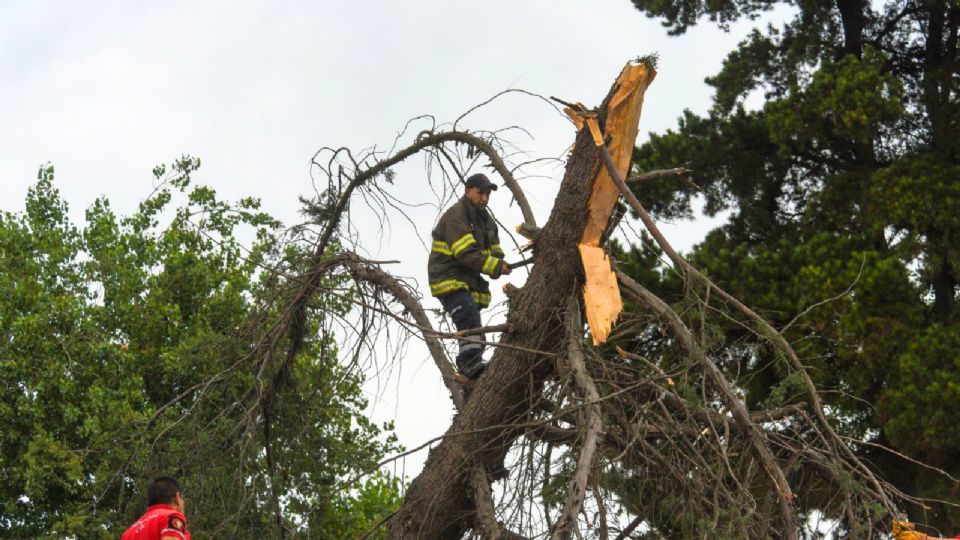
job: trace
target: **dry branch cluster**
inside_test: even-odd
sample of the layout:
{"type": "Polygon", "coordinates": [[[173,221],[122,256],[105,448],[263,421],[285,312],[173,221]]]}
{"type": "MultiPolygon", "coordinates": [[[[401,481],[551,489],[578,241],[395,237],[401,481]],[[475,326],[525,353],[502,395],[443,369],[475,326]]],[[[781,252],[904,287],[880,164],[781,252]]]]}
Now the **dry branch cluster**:
{"type": "MultiPolygon", "coordinates": [[[[896,511],[893,488],[876,477],[837,434],[800,359],[780,334],[746,306],[708,280],[674,251],[611,164],[605,146],[597,147],[586,129],[579,131],[552,214],[543,227],[538,227],[498,134],[461,131],[454,127],[422,131],[411,144],[382,153],[372,150],[357,156],[347,149],[324,149],[313,162],[328,186],[312,205],[321,227],[306,272],[296,278],[278,331],[293,335],[288,350],[267,360],[278,375],[297,352],[304,311],[317,293],[335,293],[323,284],[336,271],[353,283],[346,300],[354,303],[360,321],[354,334],[376,354],[370,335],[389,331],[424,341],[459,412],[407,492],[402,508],[382,521],[390,538],[460,538],[466,534],[487,538],[640,538],[703,536],[730,538],[799,538],[815,512],[827,516],[835,530],[851,537],[876,537],[896,511]],[[349,228],[350,204],[359,197],[385,209],[393,204],[391,167],[420,152],[428,153],[430,166],[440,168],[449,188],[477,161],[499,173],[524,215],[523,231],[535,241],[534,267],[524,287],[511,293],[507,320],[487,371],[466,400],[442,340],[456,336],[435,330],[414,288],[361,255],[363,243],[349,228]],[[686,301],[672,306],[623,273],[617,274],[627,309],[609,344],[595,347],[586,338],[580,298],[582,274],[575,248],[584,226],[591,179],[600,167],[607,167],[626,200],[687,284],[686,301]],[[787,404],[751,410],[744,404],[735,374],[727,371],[710,320],[734,320],[752,330],[756,339],[743,347],[767,347],[792,375],[799,396],[787,404]]],[[[595,112],[602,127],[609,98],[595,112]]],[[[269,404],[270,384],[263,385],[261,403],[269,404]]]]}

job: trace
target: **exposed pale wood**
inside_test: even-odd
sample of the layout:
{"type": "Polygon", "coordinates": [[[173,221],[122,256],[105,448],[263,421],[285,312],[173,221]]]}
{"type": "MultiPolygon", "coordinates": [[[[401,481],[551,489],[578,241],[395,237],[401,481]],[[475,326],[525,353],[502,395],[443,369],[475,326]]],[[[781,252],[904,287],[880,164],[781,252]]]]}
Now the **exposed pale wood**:
{"type": "MultiPolygon", "coordinates": [[[[641,64],[628,64],[621,73],[616,82],[617,89],[608,106],[608,111],[603,131],[604,138],[609,141],[607,145],[609,152],[622,178],[628,171],[639,128],[638,125],[645,91],[656,75],[655,71],[641,64]]],[[[600,167],[593,184],[593,190],[590,200],[590,217],[581,242],[588,245],[598,246],[616,202],[620,196],[620,192],[606,168],[600,167]]]]}
{"type": "MultiPolygon", "coordinates": [[[[473,464],[482,463],[489,469],[501,463],[516,439],[526,433],[524,423],[540,401],[545,381],[554,375],[554,355],[565,349],[567,332],[562,320],[572,291],[581,286],[582,273],[577,247],[588,219],[588,204],[594,176],[600,165],[595,145],[588,133],[580,130],[550,216],[537,240],[536,260],[523,287],[510,297],[509,331],[503,334],[486,371],[477,382],[465,407],[454,419],[443,440],[431,450],[421,472],[410,484],[401,507],[388,525],[387,538],[409,540],[439,540],[462,537],[473,525],[474,505],[469,478],[473,464]]],[[[605,117],[606,105],[613,96],[614,88],[597,111],[601,119],[605,117]]]]}
{"type": "MultiPolygon", "coordinates": [[[[596,173],[589,205],[589,218],[580,243],[580,251],[586,278],[584,297],[587,318],[595,345],[604,343],[609,336],[612,326],[622,310],[619,290],[609,262],[599,246],[620,192],[606,168],[600,167],[596,173]]],[[[596,146],[602,147],[607,139],[618,170],[625,174],[629,167],[638,130],[638,125],[644,94],[655,75],[655,71],[641,64],[628,64],[618,77],[613,95],[609,102],[603,134],[600,133],[598,115],[579,111],[584,120],[579,126],[586,125],[596,146]]]]}
{"type": "Polygon", "coordinates": [[[604,139],[603,135],[600,130],[599,123],[595,117],[591,116],[586,118],[586,124],[589,129],[592,138],[596,146],[602,146],[604,143],[604,139]]]}
{"type": "Polygon", "coordinates": [[[576,111],[572,108],[566,106],[563,110],[571,119],[574,123],[578,132],[580,130],[584,127],[584,120],[582,116],[576,111]]]}
{"type": "Polygon", "coordinates": [[[525,224],[519,224],[516,228],[517,232],[529,240],[534,241],[538,238],[541,232],[541,229],[537,227],[532,227],[525,224]]]}
{"type": "Polygon", "coordinates": [[[579,248],[586,277],[586,281],[583,291],[585,309],[594,345],[604,343],[609,336],[614,323],[617,317],[622,310],[622,301],[615,274],[611,268],[610,260],[602,248],[580,244],[579,248]]]}

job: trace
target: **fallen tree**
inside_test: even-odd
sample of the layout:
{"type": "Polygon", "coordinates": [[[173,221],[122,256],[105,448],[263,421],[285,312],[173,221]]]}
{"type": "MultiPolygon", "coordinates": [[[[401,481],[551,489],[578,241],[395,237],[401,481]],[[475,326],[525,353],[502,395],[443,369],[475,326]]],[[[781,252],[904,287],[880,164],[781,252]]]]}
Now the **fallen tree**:
{"type": "MultiPolygon", "coordinates": [[[[629,63],[598,108],[590,110],[578,104],[564,104],[578,131],[550,217],[540,228],[495,134],[433,129],[422,132],[411,145],[382,154],[372,151],[356,156],[347,149],[324,149],[313,161],[328,183],[328,191],[309,206],[321,227],[305,271],[291,279],[283,317],[273,330],[273,343],[290,343],[283,355],[266,342],[259,372],[258,411],[267,417],[273,388],[282,384],[302,341],[304,313],[317,293],[336,293],[329,283],[349,279],[357,296],[346,297],[362,311],[361,341],[369,339],[375,316],[425,340],[458,412],[406,493],[402,506],[381,522],[389,538],[459,538],[471,531],[484,538],[567,537],[628,538],[631,534],[676,537],[705,532],[726,538],[800,538],[815,512],[827,517],[835,530],[851,537],[872,537],[887,529],[903,495],[878,478],[836,431],[797,352],[766,321],[691,266],[670,245],[626,185],[643,94],[656,73],[648,62],[629,63]],[[341,225],[357,192],[376,197],[394,165],[420,152],[430,153],[434,163],[463,178],[449,148],[464,145],[471,156],[484,156],[511,192],[525,219],[517,230],[533,243],[533,268],[523,288],[508,291],[510,311],[487,370],[466,398],[440,339],[457,337],[434,330],[414,290],[380,266],[347,249],[341,225]],[[616,268],[603,253],[619,197],[623,197],[686,284],[684,303],[671,305],[616,268]],[[709,320],[718,317],[737,320],[756,337],[742,349],[761,348],[791,374],[785,403],[751,411],[743,401],[735,376],[724,369],[722,358],[732,351],[714,349],[709,320]],[[502,490],[491,489],[491,483],[506,475],[502,490]],[[622,301],[626,309],[609,333],[622,301]]],[[[645,173],[638,178],[682,174],[682,170],[645,173]]]]}

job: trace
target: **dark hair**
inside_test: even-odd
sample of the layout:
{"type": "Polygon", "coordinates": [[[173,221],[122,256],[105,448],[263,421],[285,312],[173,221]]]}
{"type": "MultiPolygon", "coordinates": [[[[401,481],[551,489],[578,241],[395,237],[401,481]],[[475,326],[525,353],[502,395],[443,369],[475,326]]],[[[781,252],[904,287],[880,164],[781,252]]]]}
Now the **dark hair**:
{"type": "Polygon", "coordinates": [[[169,504],[174,502],[177,493],[182,493],[180,486],[176,479],[164,476],[154,479],[149,486],[147,491],[148,499],[148,506],[152,506],[158,504],[169,504]]]}

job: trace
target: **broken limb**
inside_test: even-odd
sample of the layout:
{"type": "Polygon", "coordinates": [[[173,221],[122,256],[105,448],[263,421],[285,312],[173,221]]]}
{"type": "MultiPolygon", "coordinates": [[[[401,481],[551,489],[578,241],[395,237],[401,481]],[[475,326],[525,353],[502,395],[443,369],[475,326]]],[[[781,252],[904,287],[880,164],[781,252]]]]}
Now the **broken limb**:
{"type": "Polygon", "coordinates": [[[780,499],[780,508],[781,516],[784,521],[784,538],[797,539],[797,525],[793,503],[793,493],[785,475],[763,438],[763,434],[750,419],[748,411],[731,386],[712,360],[707,357],[683,322],[668,305],[627,276],[620,273],[617,278],[631,291],[633,298],[661,318],[684,349],[700,363],[703,370],[719,392],[727,408],[733,415],[734,420],[743,432],[749,437],[752,446],[768,475],[780,499]]]}
{"type": "Polygon", "coordinates": [[[874,474],[839,437],[827,418],[816,387],[793,348],[782,335],[765,320],[748,307],[714,283],[676,252],[660,231],[651,217],[624,181],[605,146],[599,146],[598,152],[612,179],[630,206],[637,214],[650,234],[682,273],[692,276],[704,283],[711,290],[757,325],[762,336],[773,342],[788,358],[791,366],[802,379],[814,412],[829,437],[825,442],[837,461],[843,463],[849,460],[856,472],[863,475],[871,482],[885,509],[891,515],[897,515],[896,507],[888,497],[885,488],[874,474]],[[842,451],[847,460],[839,457],[842,451]]]}
{"type": "Polygon", "coordinates": [[[652,171],[628,177],[624,180],[628,183],[641,182],[659,178],[670,177],[682,177],[689,174],[690,170],[680,167],[682,168],[677,168],[652,171]]]}

